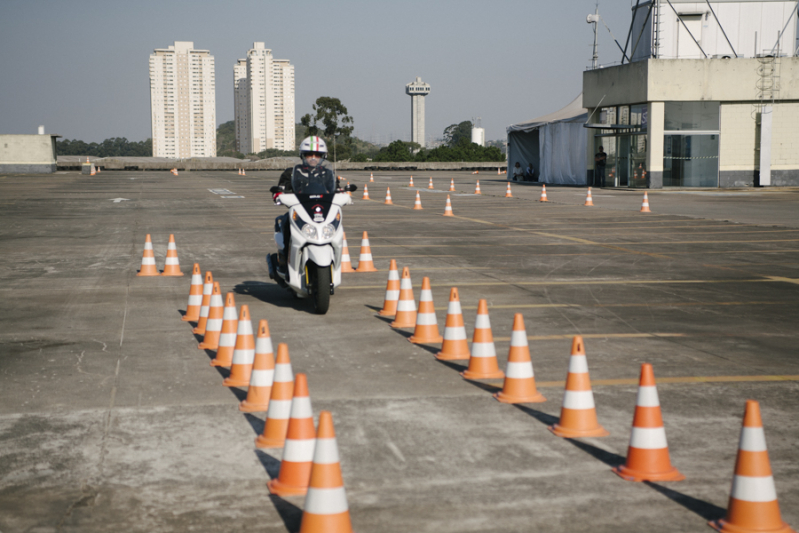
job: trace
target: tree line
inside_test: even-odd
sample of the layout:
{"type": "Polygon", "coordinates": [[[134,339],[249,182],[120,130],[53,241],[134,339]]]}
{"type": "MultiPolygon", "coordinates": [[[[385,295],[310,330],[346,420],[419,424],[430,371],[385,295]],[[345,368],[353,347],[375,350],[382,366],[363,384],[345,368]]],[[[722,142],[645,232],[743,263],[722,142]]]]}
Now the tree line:
{"type": "Polygon", "coordinates": [[[132,142],[123,137],[114,137],[105,140],[100,143],[93,142],[87,143],[81,140],[72,140],[66,139],[56,142],[56,155],[71,155],[101,157],[122,157],[126,156],[137,157],[152,157],[152,142],[149,138],[143,141],[136,142],[132,142]]]}

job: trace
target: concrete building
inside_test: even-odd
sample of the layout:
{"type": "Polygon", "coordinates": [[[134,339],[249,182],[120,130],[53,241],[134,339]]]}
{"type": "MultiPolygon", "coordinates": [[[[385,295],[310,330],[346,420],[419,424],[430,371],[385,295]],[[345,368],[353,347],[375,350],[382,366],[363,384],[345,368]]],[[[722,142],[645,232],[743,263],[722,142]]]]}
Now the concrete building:
{"type": "Polygon", "coordinates": [[[196,50],[193,42],[177,41],[166,49],[155,49],[149,60],[153,156],[173,158],[204,157],[214,157],[216,153],[215,74],[214,59],[208,50],[196,50]]]}
{"type": "Polygon", "coordinates": [[[412,127],[411,132],[411,142],[418,143],[421,147],[425,147],[425,98],[429,93],[431,88],[429,84],[422,82],[421,77],[416,77],[415,81],[406,85],[406,94],[411,96],[412,127]]]}
{"type": "Polygon", "coordinates": [[[479,145],[485,147],[485,132],[484,128],[480,127],[473,127],[471,131],[471,142],[479,145]]]}
{"type": "MultiPolygon", "coordinates": [[[[274,60],[271,50],[265,48],[263,42],[255,42],[247,54],[246,63],[246,111],[246,118],[241,133],[237,127],[237,144],[241,146],[240,151],[244,153],[258,153],[267,149],[294,150],[295,145],[294,138],[295,99],[294,94],[294,68],[288,60],[274,60]]],[[[235,68],[239,68],[240,61],[235,68]]]]}
{"type": "Polygon", "coordinates": [[[34,174],[55,173],[57,168],[56,139],[61,136],[44,134],[44,126],[39,126],[39,135],[27,134],[8,134],[0,135],[0,173],[19,174],[34,174]]]}
{"type": "Polygon", "coordinates": [[[707,187],[799,185],[799,60],[796,56],[797,2],[780,0],[718,0],[706,2],[643,0],[634,7],[625,56],[621,65],[585,71],[583,78],[583,104],[588,113],[586,157],[588,184],[595,178],[594,155],[601,144],[607,153],[605,184],[610,186],[658,188],[667,187],[707,187]]]}
{"type": "Polygon", "coordinates": [[[247,112],[248,107],[247,72],[247,59],[239,59],[234,66],[234,124],[236,143],[236,150],[239,152],[245,152],[244,147],[244,141],[246,134],[248,121],[247,112]]]}

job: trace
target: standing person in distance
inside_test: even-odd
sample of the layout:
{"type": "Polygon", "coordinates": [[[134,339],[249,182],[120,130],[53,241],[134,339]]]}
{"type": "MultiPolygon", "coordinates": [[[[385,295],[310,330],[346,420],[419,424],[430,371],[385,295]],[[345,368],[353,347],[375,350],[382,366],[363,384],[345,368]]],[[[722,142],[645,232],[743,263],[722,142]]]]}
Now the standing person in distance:
{"type": "Polygon", "coordinates": [[[595,155],[595,164],[594,187],[604,187],[605,183],[605,170],[607,155],[604,151],[603,147],[599,145],[598,151],[595,155]]]}

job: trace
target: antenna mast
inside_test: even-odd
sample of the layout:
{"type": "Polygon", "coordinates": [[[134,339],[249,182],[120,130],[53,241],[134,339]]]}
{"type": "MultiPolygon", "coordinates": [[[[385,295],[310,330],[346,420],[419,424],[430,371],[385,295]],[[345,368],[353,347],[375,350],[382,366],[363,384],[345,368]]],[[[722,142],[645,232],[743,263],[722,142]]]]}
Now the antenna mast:
{"type": "Polygon", "coordinates": [[[597,31],[599,18],[598,9],[598,0],[596,3],[595,14],[589,14],[586,19],[586,22],[593,25],[594,38],[593,43],[592,69],[597,69],[598,65],[598,33],[597,31]]]}

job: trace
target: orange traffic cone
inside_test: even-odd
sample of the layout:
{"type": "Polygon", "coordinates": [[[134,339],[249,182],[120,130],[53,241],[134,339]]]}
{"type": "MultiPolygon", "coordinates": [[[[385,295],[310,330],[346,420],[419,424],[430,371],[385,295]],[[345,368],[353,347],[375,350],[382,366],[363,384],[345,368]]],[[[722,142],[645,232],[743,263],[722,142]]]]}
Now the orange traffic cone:
{"type": "Polygon", "coordinates": [[[413,179],[412,175],[410,176],[409,187],[413,187],[414,186],[413,179]]]}
{"type": "Polygon", "coordinates": [[[512,198],[513,196],[511,190],[511,186],[510,182],[508,182],[505,196],[507,198],[512,198]]]}
{"type": "MultiPolygon", "coordinates": [[[[238,315],[233,292],[228,292],[226,295],[224,308],[218,329],[218,340],[215,346],[210,349],[217,349],[216,357],[210,362],[211,366],[218,366],[229,367],[232,363],[232,359],[236,341],[238,320],[238,315]]],[[[209,332],[210,330],[210,316],[209,318],[209,332]]],[[[209,313],[213,313],[213,309],[209,313]]]]}
{"type": "Polygon", "coordinates": [[[479,171],[473,171],[472,174],[473,175],[479,174],[479,171]]]}
{"type": "Polygon", "coordinates": [[[237,174],[240,175],[241,175],[241,168],[238,168],[238,170],[237,174]]]}
{"type": "Polygon", "coordinates": [[[499,401],[503,403],[538,403],[546,401],[545,397],[537,390],[532,362],[530,356],[523,316],[521,313],[515,313],[509,353],[503,390],[493,395],[499,401]]]}
{"type": "Polygon", "coordinates": [[[473,194],[480,195],[481,195],[481,191],[480,187],[479,180],[476,182],[476,186],[475,193],[473,194]]]}
{"type": "Polygon", "coordinates": [[[368,187],[365,183],[362,199],[364,200],[368,200],[370,199],[368,191],[368,187]]]}
{"type": "Polygon", "coordinates": [[[360,253],[359,258],[359,264],[356,271],[360,273],[369,272],[377,272],[372,259],[369,240],[367,232],[365,230],[363,233],[360,253]]]}
{"type": "Polygon", "coordinates": [[[393,328],[403,328],[414,327],[416,322],[416,308],[409,268],[404,266],[402,273],[400,283],[400,292],[395,319],[390,325],[393,328]]]}
{"type": "Polygon", "coordinates": [[[768,455],[759,403],[753,400],[747,400],[745,409],[734,474],[727,511],[725,518],[709,522],[710,526],[723,533],[797,533],[782,520],[768,455]]]}
{"type": "Polygon", "coordinates": [[[413,210],[422,210],[423,208],[421,204],[420,195],[419,191],[417,191],[416,197],[414,205],[413,210]]]}
{"type": "Polygon", "coordinates": [[[95,165],[92,165],[90,174],[91,176],[95,176],[96,174],[96,170],[94,166],[95,165]]]}
{"type": "Polygon", "coordinates": [[[156,276],[160,275],[157,269],[154,255],[152,243],[150,234],[147,234],[146,236],[141,266],[137,276],[156,276]]]}
{"type": "Polygon", "coordinates": [[[284,342],[278,345],[274,376],[267,415],[263,432],[255,441],[256,448],[277,448],[283,446],[286,436],[291,409],[294,385],[294,379],[287,346],[284,342]]]}
{"type": "Polygon", "coordinates": [[[610,434],[598,423],[588,370],[583,340],[580,335],[573,338],[572,349],[559,423],[547,428],[558,436],[568,438],[593,437],[606,436],[610,434]]]}
{"type": "Polygon", "coordinates": [[[239,410],[243,412],[250,412],[267,411],[274,377],[275,361],[267,320],[263,319],[259,323],[256,340],[254,361],[249,384],[247,397],[239,404],[239,410]]]}
{"type": "Polygon", "coordinates": [[[383,307],[378,313],[379,316],[393,317],[396,314],[400,291],[400,283],[399,274],[397,270],[397,265],[396,260],[392,259],[390,262],[389,272],[386,289],[386,293],[383,307]]]}
{"type": "Polygon", "coordinates": [[[429,181],[428,189],[434,189],[432,177],[431,178],[430,176],[429,181]]]}
{"type": "Polygon", "coordinates": [[[643,213],[650,213],[650,207],[649,205],[647,192],[645,192],[644,195],[642,206],[640,212],[643,213]]]}
{"type": "Polygon", "coordinates": [[[436,358],[440,360],[456,360],[469,359],[470,355],[462,313],[458,292],[458,288],[453,287],[450,292],[450,296],[445,324],[442,347],[440,352],[436,353],[436,358]]]}
{"type": "Polygon", "coordinates": [[[641,367],[641,371],[632,430],[625,464],[611,470],[624,479],[631,481],[682,481],[686,477],[671,465],[666,437],[652,365],[644,363],[641,367]]]}
{"type": "Polygon", "coordinates": [[[343,484],[332,416],[329,411],[321,411],[319,421],[308,490],[303,508],[304,508],[299,533],[352,533],[352,529],[345,490],[343,484]]]}
{"type": "Polygon", "coordinates": [[[180,175],[179,174],[178,170],[175,167],[174,174],[176,176],[180,175]]]}
{"type": "Polygon", "coordinates": [[[591,187],[588,187],[587,196],[585,201],[584,206],[594,206],[592,199],[592,194],[591,187]]]}
{"type": "Polygon", "coordinates": [[[451,204],[450,196],[448,195],[446,200],[446,204],[445,209],[443,216],[447,216],[451,217],[454,216],[451,204]]]}
{"type": "Polygon", "coordinates": [[[422,287],[420,295],[419,307],[417,313],[414,334],[407,339],[412,343],[419,344],[441,343],[443,338],[439,333],[429,277],[423,277],[422,287]]]}
{"type": "Polygon", "coordinates": [[[193,268],[189,295],[186,312],[181,319],[184,321],[196,321],[199,319],[203,296],[203,283],[201,271],[198,263],[194,263],[193,268]]]}
{"type": "Polygon", "coordinates": [[[219,340],[220,332],[222,326],[223,308],[223,304],[220,287],[218,282],[214,282],[210,301],[208,315],[203,340],[198,346],[199,349],[217,349],[219,340]]]}
{"type": "MultiPolygon", "coordinates": [[[[351,197],[352,195],[352,191],[349,191],[348,189],[347,194],[351,197]]],[[[351,182],[347,181],[347,188],[349,188],[350,183],[351,182]]]]}
{"type": "Polygon", "coordinates": [[[451,183],[450,185],[449,192],[455,192],[455,190],[454,179],[451,179],[451,183]]]}
{"type": "Polygon", "coordinates": [[[246,174],[246,170],[242,168],[242,176],[245,176],[246,174]]]}
{"type": "Polygon", "coordinates": [[[355,272],[356,270],[352,268],[351,259],[349,252],[346,238],[346,234],[344,232],[343,237],[342,251],[341,264],[341,272],[344,273],[355,272]]]}
{"type": "Polygon", "coordinates": [[[213,287],[213,277],[211,271],[207,271],[205,275],[205,281],[203,285],[202,300],[199,317],[197,325],[193,330],[193,333],[199,334],[203,334],[205,333],[213,287]]]}
{"type": "Polygon", "coordinates": [[[96,172],[97,171],[98,174],[101,173],[101,169],[98,165],[96,172]]]}
{"type": "Polygon", "coordinates": [[[459,374],[465,379],[481,379],[502,378],[506,375],[499,369],[495,349],[486,300],[481,298],[478,303],[478,307],[471,352],[468,368],[459,374]]]}
{"type": "Polygon", "coordinates": [[[161,275],[164,276],[181,276],[185,275],[180,271],[179,262],[174,235],[170,234],[164,270],[161,275]]]}
{"type": "Polygon", "coordinates": [[[387,188],[386,198],[385,199],[384,204],[387,205],[393,205],[393,204],[390,192],[390,188],[387,188]]]}
{"type": "Polygon", "coordinates": [[[295,381],[290,416],[278,478],[266,483],[270,493],[281,496],[306,494],[310,480],[311,469],[313,462],[316,433],[313,421],[313,416],[306,375],[302,373],[297,373],[295,381]]]}
{"type": "Polygon", "coordinates": [[[539,201],[542,202],[548,202],[548,200],[546,192],[546,187],[544,183],[542,186],[542,191],[541,196],[539,201]]]}
{"type": "Polygon", "coordinates": [[[497,170],[497,175],[501,175],[501,169],[499,166],[497,170]]]}
{"type": "Polygon", "coordinates": [[[374,182],[373,173],[370,173],[370,182],[374,182]]]}
{"type": "Polygon", "coordinates": [[[248,386],[250,382],[255,352],[255,343],[248,305],[242,305],[238,319],[236,339],[232,360],[229,377],[223,381],[223,385],[230,387],[233,386],[239,387],[244,386],[248,386]]]}

